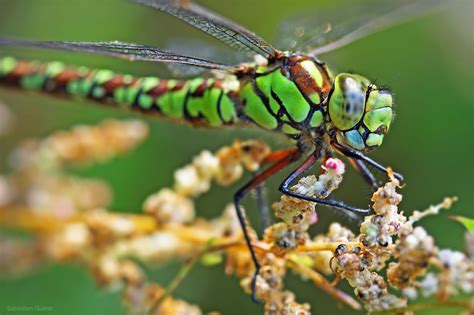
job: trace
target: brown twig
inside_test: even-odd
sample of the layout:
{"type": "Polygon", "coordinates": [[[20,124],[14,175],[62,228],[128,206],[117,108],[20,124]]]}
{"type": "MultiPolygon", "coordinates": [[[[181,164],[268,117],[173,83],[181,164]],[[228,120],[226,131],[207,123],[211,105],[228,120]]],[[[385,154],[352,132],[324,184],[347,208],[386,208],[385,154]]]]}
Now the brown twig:
{"type": "Polygon", "coordinates": [[[330,282],[320,274],[313,269],[303,264],[294,256],[290,255],[287,262],[293,268],[299,272],[309,277],[318,288],[319,288],[337,300],[352,308],[356,310],[360,310],[362,308],[360,304],[353,298],[344,292],[339,290],[333,286],[332,286],[330,282]]]}

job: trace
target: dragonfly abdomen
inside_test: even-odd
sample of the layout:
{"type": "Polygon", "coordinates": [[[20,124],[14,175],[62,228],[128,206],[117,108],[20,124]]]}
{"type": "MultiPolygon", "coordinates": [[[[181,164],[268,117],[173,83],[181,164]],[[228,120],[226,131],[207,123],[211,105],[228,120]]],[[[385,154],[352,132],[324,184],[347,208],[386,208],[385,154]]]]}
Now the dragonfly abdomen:
{"type": "Polygon", "coordinates": [[[128,75],[119,74],[109,70],[93,70],[83,67],[70,67],[58,62],[41,63],[28,61],[19,61],[10,57],[0,58],[0,84],[35,91],[40,91],[52,94],[73,97],[86,98],[103,104],[119,106],[148,114],[157,114],[164,117],[187,122],[194,125],[215,127],[232,124],[238,121],[235,101],[231,91],[226,90],[223,80],[196,78],[188,80],[166,80],[155,77],[136,77],[128,75]]]}

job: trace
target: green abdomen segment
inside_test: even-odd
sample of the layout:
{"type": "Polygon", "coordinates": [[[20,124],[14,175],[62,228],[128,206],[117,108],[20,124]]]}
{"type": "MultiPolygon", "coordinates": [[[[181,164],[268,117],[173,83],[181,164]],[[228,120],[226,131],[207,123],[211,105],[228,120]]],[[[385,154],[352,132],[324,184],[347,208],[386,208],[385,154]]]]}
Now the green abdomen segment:
{"type": "Polygon", "coordinates": [[[153,77],[136,77],[118,74],[108,70],[92,70],[82,67],[68,67],[59,62],[40,63],[32,62],[21,62],[9,57],[0,58],[0,84],[22,88],[28,90],[40,91],[52,94],[84,98],[105,104],[128,108],[148,114],[157,114],[164,117],[189,122],[194,125],[215,127],[236,123],[238,119],[236,108],[236,98],[231,91],[226,91],[222,80],[197,78],[184,81],[176,80],[164,80],[153,77]]]}

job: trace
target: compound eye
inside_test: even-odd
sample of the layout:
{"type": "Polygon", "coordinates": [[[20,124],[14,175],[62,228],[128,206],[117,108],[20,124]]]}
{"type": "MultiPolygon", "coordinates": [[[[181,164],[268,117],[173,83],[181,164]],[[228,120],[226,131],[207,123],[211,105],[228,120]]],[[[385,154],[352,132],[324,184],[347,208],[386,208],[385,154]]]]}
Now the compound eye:
{"type": "Polygon", "coordinates": [[[355,81],[351,78],[346,78],[346,101],[345,110],[346,114],[351,115],[356,114],[362,110],[363,111],[365,99],[365,95],[355,81]]]}
{"type": "Polygon", "coordinates": [[[335,82],[334,90],[329,101],[329,112],[332,122],[337,129],[342,130],[347,130],[352,128],[363,118],[365,103],[365,91],[367,86],[365,80],[361,77],[355,75],[345,74],[341,74],[336,77],[335,82]]]}

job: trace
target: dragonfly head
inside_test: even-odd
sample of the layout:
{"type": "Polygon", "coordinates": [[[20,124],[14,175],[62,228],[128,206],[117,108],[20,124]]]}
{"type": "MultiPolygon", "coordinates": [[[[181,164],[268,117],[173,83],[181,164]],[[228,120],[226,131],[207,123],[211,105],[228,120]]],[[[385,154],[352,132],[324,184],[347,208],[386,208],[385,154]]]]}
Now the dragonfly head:
{"type": "Polygon", "coordinates": [[[330,122],[328,126],[329,133],[339,145],[360,151],[369,151],[380,146],[386,133],[388,132],[392,118],[392,96],[388,90],[379,89],[367,79],[361,76],[353,74],[341,73],[335,77],[333,88],[329,96],[327,110],[329,116],[330,122]]]}

